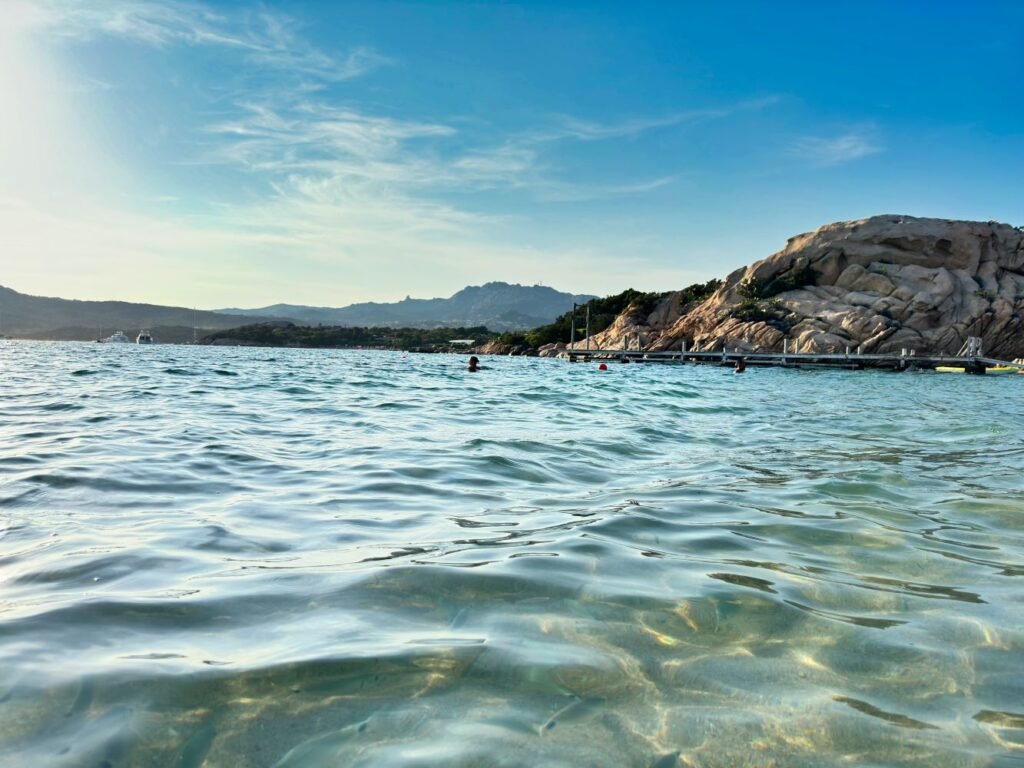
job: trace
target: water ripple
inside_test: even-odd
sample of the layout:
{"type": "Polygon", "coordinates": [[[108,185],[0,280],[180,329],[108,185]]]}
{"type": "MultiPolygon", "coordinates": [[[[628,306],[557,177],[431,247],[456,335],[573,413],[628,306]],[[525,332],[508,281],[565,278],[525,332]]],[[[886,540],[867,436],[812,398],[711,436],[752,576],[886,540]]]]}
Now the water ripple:
{"type": "Polygon", "coordinates": [[[754,369],[741,378],[714,367],[570,365],[553,361],[494,358],[482,373],[467,377],[459,357],[359,352],[31,343],[0,343],[0,692],[0,762],[9,765],[402,765],[843,766],[1007,765],[1024,755],[1024,635],[1019,618],[1024,556],[1019,478],[1024,468],[1022,379],[754,369]]]}

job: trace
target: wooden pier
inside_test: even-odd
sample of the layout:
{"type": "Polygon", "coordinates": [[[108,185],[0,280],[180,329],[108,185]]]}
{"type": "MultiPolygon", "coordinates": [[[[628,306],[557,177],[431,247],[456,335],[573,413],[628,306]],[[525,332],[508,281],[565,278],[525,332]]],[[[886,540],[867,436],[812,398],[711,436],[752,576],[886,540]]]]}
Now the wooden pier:
{"type": "Polygon", "coordinates": [[[909,351],[901,354],[816,353],[774,353],[734,351],[688,351],[684,350],[651,352],[641,350],[577,349],[568,348],[559,353],[559,357],[573,362],[594,360],[645,363],[704,364],[732,367],[741,358],[747,367],[834,368],[855,370],[878,369],[895,371],[918,370],[933,370],[937,368],[960,368],[970,374],[983,374],[990,368],[1016,368],[1019,372],[1024,368],[1024,364],[999,360],[978,355],[919,355],[909,351]]]}

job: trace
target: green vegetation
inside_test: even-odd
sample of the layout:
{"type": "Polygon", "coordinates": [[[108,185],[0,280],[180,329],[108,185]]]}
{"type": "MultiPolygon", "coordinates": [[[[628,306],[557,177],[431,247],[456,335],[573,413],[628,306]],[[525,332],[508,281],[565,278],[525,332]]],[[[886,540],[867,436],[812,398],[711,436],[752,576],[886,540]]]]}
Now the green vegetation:
{"type": "Polygon", "coordinates": [[[784,292],[801,288],[816,283],[816,273],[807,265],[797,270],[791,269],[787,272],[779,275],[766,283],[756,278],[748,278],[743,280],[737,288],[737,292],[745,299],[750,300],[768,299],[784,292]]]}
{"type": "MultiPolygon", "coordinates": [[[[572,312],[566,312],[552,323],[523,332],[496,333],[483,326],[433,329],[372,327],[300,326],[284,321],[249,325],[213,333],[203,338],[203,343],[210,344],[218,342],[248,345],[335,348],[374,348],[412,350],[437,350],[452,349],[452,339],[472,339],[475,347],[496,339],[512,348],[524,351],[552,343],[569,341],[572,312]]],[[[647,317],[669,293],[643,292],[629,289],[619,294],[590,300],[576,308],[576,338],[582,338],[585,331],[586,313],[590,307],[590,333],[598,333],[608,328],[620,314],[630,309],[638,316],[647,317]]],[[[688,286],[679,293],[679,310],[705,299],[721,286],[721,280],[712,280],[688,286]]]]}
{"type": "MultiPolygon", "coordinates": [[[[585,304],[579,305],[576,310],[576,339],[583,338],[585,331],[587,308],[590,307],[590,332],[594,334],[606,330],[618,316],[631,307],[636,315],[648,316],[669,293],[665,292],[640,292],[633,289],[628,289],[619,294],[591,300],[585,304]]],[[[557,342],[568,343],[571,335],[572,311],[559,316],[553,323],[524,332],[506,333],[499,337],[500,342],[515,347],[521,346],[535,348],[557,342]]],[[[694,284],[680,291],[680,309],[688,304],[706,299],[722,284],[720,280],[711,280],[705,283],[694,284]]]]}
{"type": "Polygon", "coordinates": [[[401,350],[424,349],[450,349],[452,339],[473,339],[476,346],[497,338],[497,334],[482,326],[467,328],[437,328],[433,329],[350,327],[326,326],[322,327],[300,326],[285,322],[250,325],[218,332],[206,336],[202,341],[207,344],[225,340],[236,343],[264,346],[280,346],[326,348],[376,348],[401,350]]]}
{"type": "Polygon", "coordinates": [[[691,303],[703,301],[709,297],[722,286],[722,281],[718,279],[712,279],[704,283],[696,283],[689,286],[680,291],[680,302],[681,308],[691,303]]]}
{"type": "Polygon", "coordinates": [[[744,322],[763,322],[784,333],[788,333],[794,325],[796,320],[796,315],[790,311],[778,300],[769,301],[752,298],[745,298],[738,308],[731,313],[733,317],[744,322]]]}

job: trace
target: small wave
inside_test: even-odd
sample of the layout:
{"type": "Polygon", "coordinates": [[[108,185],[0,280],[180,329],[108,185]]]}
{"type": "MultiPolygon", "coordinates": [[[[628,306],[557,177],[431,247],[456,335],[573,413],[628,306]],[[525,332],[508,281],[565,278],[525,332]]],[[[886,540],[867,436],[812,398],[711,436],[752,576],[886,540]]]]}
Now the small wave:
{"type": "Polygon", "coordinates": [[[26,482],[49,486],[57,488],[63,488],[72,487],[81,483],[81,479],[77,477],[65,474],[51,473],[45,473],[28,476],[25,480],[26,482]]]}
{"type": "Polygon", "coordinates": [[[723,573],[709,573],[707,577],[735,585],[752,588],[760,591],[773,594],[777,593],[774,583],[768,580],[740,574],[728,573],[723,573]]]}
{"type": "Polygon", "coordinates": [[[887,712],[867,702],[849,697],[834,695],[833,700],[845,704],[862,713],[882,720],[899,727],[922,730],[937,730],[937,726],[897,713],[887,712]]]}
{"type": "Polygon", "coordinates": [[[823,617],[858,626],[876,629],[887,629],[907,624],[906,620],[884,619],[852,615],[816,608],[791,600],[784,600],[787,604],[804,611],[823,617]]]}
{"type": "Polygon", "coordinates": [[[122,659],[135,660],[158,660],[181,659],[187,658],[183,654],[173,653],[150,652],[148,653],[132,654],[121,656],[122,659]]]}
{"type": "Polygon", "coordinates": [[[1003,728],[1024,729],[1024,713],[1018,713],[988,710],[983,710],[976,713],[972,718],[976,721],[997,726],[1003,728]]]}
{"type": "Polygon", "coordinates": [[[0,407],[0,520],[0,559],[0,699],[10,764],[125,765],[483,764],[502,754],[522,765],[729,765],[749,763],[753,743],[762,762],[839,768],[851,758],[878,765],[987,764],[999,759],[1024,722],[1013,697],[1021,636],[1014,583],[1024,572],[1018,488],[1024,448],[1006,429],[1024,421],[1024,400],[1000,400],[1001,429],[984,410],[959,409],[938,378],[758,370],[759,387],[721,371],[690,366],[624,366],[606,377],[553,360],[496,359],[484,378],[466,379],[460,357],[422,356],[410,363],[379,353],[165,346],[100,367],[83,345],[24,346],[0,407]]]}

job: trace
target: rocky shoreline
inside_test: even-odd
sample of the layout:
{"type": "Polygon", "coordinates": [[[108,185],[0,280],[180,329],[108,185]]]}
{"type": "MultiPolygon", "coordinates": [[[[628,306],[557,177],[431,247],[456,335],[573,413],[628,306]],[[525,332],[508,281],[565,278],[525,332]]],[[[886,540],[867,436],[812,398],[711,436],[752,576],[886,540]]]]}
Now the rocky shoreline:
{"type": "MultiPolygon", "coordinates": [[[[821,354],[834,353],[955,355],[970,337],[980,338],[985,356],[1007,360],[1024,358],[1024,229],[1006,224],[884,215],[831,224],[790,239],[781,251],[719,279],[667,293],[642,293],[632,290],[587,302],[596,332],[576,341],[577,348],[658,352],[682,350],[821,354]]],[[[566,348],[573,318],[568,312],[550,324],[524,332],[499,334],[486,328],[355,328],[298,326],[288,322],[260,323],[213,333],[200,342],[205,344],[392,349],[426,352],[441,351],[499,355],[556,356],[566,348]]],[[[581,305],[574,320],[580,330],[585,310],[581,305]]]]}
{"type": "MultiPolygon", "coordinates": [[[[650,314],[629,307],[606,329],[578,343],[593,348],[661,351],[679,349],[685,343],[689,349],[782,352],[784,344],[790,352],[825,353],[857,349],[867,353],[915,352],[919,354],[955,354],[969,337],[980,337],[986,355],[1007,359],[1024,357],[1024,229],[1004,224],[885,215],[832,224],[790,239],[783,250],[731,273],[708,299],[681,307],[677,297],[669,293],[650,314]]],[[[539,354],[551,356],[566,346],[562,343],[541,348],[539,354]]]]}

